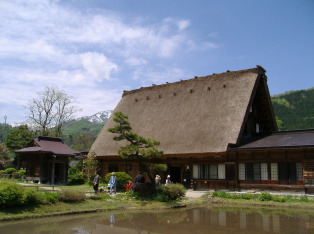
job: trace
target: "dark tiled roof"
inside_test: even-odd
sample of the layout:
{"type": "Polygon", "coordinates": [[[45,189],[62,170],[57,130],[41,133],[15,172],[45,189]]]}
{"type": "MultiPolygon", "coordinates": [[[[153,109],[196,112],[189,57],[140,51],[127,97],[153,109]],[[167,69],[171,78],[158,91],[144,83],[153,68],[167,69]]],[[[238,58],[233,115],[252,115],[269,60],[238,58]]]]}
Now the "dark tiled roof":
{"type": "Polygon", "coordinates": [[[68,155],[73,156],[79,153],[79,152],[73,150],[67,145],[59,138],[45,137],[40,136],[40,137],[35,138],[32,143],[33,146],[20,149],[15,151],[17,153],[36,152],[51,152],[52,154],[59,155],[68,155]]]}
{"type": "Polygon", "coordinates": [[[237,147],[233,150],[249,149],[272,148],[297,148],[310,147],[314,147],[314,129],[307,129],[309,130],[305,130],[285,131],[273,132],[272,134],[265,136],[261,136],[254,138],[253,137],[251,142],[242,143],[239,147],[237,147]]]}

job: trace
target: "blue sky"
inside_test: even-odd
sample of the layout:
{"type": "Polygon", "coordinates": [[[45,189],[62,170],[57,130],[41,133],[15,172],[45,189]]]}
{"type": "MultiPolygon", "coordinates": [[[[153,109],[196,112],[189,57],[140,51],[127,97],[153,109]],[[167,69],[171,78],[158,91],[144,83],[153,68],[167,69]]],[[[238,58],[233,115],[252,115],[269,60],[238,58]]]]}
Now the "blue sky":
{"type": "Polygon", "coordinates": [[[159,84],[232,70],[240,70],[262,65],[267,71],[269,91],[271,95],[277,94],[292,90],[308,89],[314,86],[314,1],[310,0],[162,0],[155,1],[144,0],[0,0],[0,123],[4,122],[3,116],[7,115],[7,123],[14,124],[27,120],[27,110],[24,106],[48,85],[60,88],[76,99],[76,106],[83,109],[77,116],[91,115],[100,111],[113,109],[121,98],[123,90],[130,90],[154,84],[159,84]]]}

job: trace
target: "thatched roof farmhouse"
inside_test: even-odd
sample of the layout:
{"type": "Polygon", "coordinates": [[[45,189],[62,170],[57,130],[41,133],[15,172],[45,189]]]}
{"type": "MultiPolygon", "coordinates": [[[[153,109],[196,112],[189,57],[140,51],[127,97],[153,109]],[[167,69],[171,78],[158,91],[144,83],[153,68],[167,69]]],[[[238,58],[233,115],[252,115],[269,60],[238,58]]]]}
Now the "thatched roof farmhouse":
{"type": "MultiPolygon", "coordinates": [[[[260,65],[251,69],[236,71],[232,71],[170,83],[145,87],[130,91],[124,91],[123,95],[114,112],[122,112],[128,115],[133,131],[142,136],[160,141],[159,149],[165,153],[168,170],[166,174],[170,174],[175,182],[184,183],[188,188],[192,182],[193,188],[239,188],[258,184],[262,188],[266,184],[273,189],[275,184],[288,180],[285,187],[279,188],[289,188],[293,185],[299,186],[304,179],[302,175],[296,175],[297,171],[303,170],[304,154],[296,158],[290,159],[288,151],[276,151],[277,145],[272,145],[263,151],[264,158],[247,157],[248,151],[253,154],[255,147],[244,150],[245,145],[259,139],[273,135],[277,131],[277,127],[268,90],[266,72],[260,65]],[[295,173],[294,177],[290,178],[289,164],[295,173]],[[281,154],[287,155],[282,159],[281,154]],[[242,158],[242,154],[247,155],[242,158]]],[[[139,168],[136,162],[122,160],[117,154],[119,147],[128,142],[114,141],[113,136],[107,129],[115,125],[112,116],[105,125],[92,146],[90,151],[96,154],[97,158],[101,161],[103,173],[114,171],[126,171],[133,177],[139,168]]],[[[310,140],[309,145],[314,146],[314,140],[310,140]]],[[[264,145],[258,145],[259,150],[264,145]]],[[[301,188],[305,189],[303,182],[301,188]]]]}

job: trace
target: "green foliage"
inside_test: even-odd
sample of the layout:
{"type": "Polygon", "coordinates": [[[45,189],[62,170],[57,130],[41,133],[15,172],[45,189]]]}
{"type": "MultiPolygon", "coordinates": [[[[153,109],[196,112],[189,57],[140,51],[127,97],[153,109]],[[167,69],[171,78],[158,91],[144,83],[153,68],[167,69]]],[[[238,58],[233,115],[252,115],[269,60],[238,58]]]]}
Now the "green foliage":
{"type": "Polygon", "coordinates": [[[34,138],[34,133],[29,130],[27,125],[20,125],[20,126],[12,128],[6,138],[5,144],[9,150],[13,151],[16,150],[23,148],[34,138]]]}
{"type": "Polygon", "coordinates": [[[68,184],[72,185],[76,184],[74,185],[84,184],[85,182],[85,180],[83,176],[83,173],[76,168],[75,167],[73,168],[69,168],[68,175],[68,184]]]}
{"type": "Polygon", "coordinates": [[[41,204],[53,204],[59,201],[60,195],[60,193],[58,192],[50,192],[49,191],[42,193],[38,193],[36,194],[37,202],[41,204]]]}
{"type": "Polygon", "coordinates": [[[65,136],[69,136],[72,135],[74,139],[75,137],[75,136],[80,134],[83,132],[91,133],[95,139],[96,137],[104,125],[106,123],[93,123],[86,120],[81,120],[77,121],[73,120],[74,121],[70,121],[64,124],[63,128],[63,132],[65,136]]]}
{"type": "Polygon", "coordinates": [[[272,195],[266,192],[259,194],[248,194],[244,193],[240,194],[231,193],[227,193],[223,191],[216,191],[212,193],[213,198],[214,197],[219,197],[229,199],[239,199],[252,200],[256,199],[260,201],[267,201],[282,202],[280,203],[287,202],[314,202],[314,200],[310,200],[307,196],[296,197],[291,195],[279,196],[281,195],[272,195]]]}
{"type": "Polygon", "coordinates": [[[11,174],[17,171],[15,168],[9,168],[5,169],[5,174],[11,174]]]}
{"type": "Polygon", "coordinates": [[[158,146],[161,142],[140,136],[137,134],[132,132],[132,129],[128,120],[128,116],[121,112],[117,112],[113,115],[115,116],[113,120],[118,124],[114,127],[108,129],[109,132],[118,134],[119,135],[112,138],[116,141],[127,140],[130,144],[124,147],[121,147],[118,154],[124,158],[129,159],[134,159],[151,158],[162,157],[164,152],[156,150],[155,146],[158,146]]]}
{"type": "Polygon", "coordinates": [[[22,177],[26,174],[26,170],[20,169],[22,170],[20,170],[16,173],[21,177],[22,177]]]}
{"type": "MultiPolygon", "coordinates": [[[[131,125],[128,121],[128,116],[120,112],[115,112],[113,120],[117,124],[113,128],[109,128],[108,131],[117,135],[113,137],[113,140],[118,141],[126,140],[129,144],[125,146],[119,147],[118,154],[123,158],[127,159],[131,159],[139,161],[143,161],[146,159],[162,159],[164,156],[163,152],[154,147],[160,145],[159,141],[154,140],[140,136],[132,131],[131,125]]],[[[147,172],[151,182],[155,181],[150,170],[144,163],[142,168],[147,172]]]]}
{"type": "Polygon", "coordinates": [[[312,89],[293,91],[287,92],[283,94],[276,95],[271,98],[279,130],[284,130],[303,129],[314,128],[314,88],[310,88],[312,89]]]}
{"type": "Polygon", "coordinates": [[[1,143],[5,142],[6,138],[6,137],[12,128],[12,126],[8,124],[0,124],[0,143],[1,143]]]}
{"type": "Polygon", "coordinates": [[[162,184],[161,188],[163,192],[170,200],[174,200],[178,199],[182,197],[186,194],[186,190],[182,184],[176,183],[171,183],[173,184],[163,185],[162,184]]]}
{"type": "Polygon", "coordinates": [[[272,195],[266,192],[262,193],[258,196],[258,198],[261,202],[262,201],[271,201],[272,199],[272,195]]]}
{"type": "Polygon", "coordinates": [[[152,164],[151,166],[150,164],[150,169],[153,173],[154,174],[161,174],[163,172],[167,171],[168,166],[166,165],[168,164],[152,164]]]}
{"type": "Polygon", "coordinates": [[[5,170],[0,170],[0,175],[5,174],[5,170]]]}
{"type": "Polygon", "coordinates": [[[70,190],[72,189],[63,189],[61,193],[60,194],[59,200],[65,202],[72,203],[84,201],[86,198],[85,194],[81,192],[70,190]]]}
{"type": "Polygon", "coordinates": [[[98,162],[96,158],[96,153],[94,152],[90,152],[87,158],[83,160],[83,170],[85,174],[84,175],[87,179],[88,183],[90,181],[94,174],[97,170],[98,164],[98,162]]]}
{"type": "Polygon", "coordinates": [[[300,198],[300,202],[309,202],[310,201],[308,197],[309,196],[304,195],[306,196],[301,196],[300,198]]]}
{"type": "Polygon", "coordinates": [[[1,183],[0,184],[0,207],[6,208],[7,207],[15,207],[20,206],[24,204],[24,189],[20,186],[16,184],[3,182],[1,183]]]}
{"type": "MultiPolygon", "coordinates": [[[[125,187],[127,182],[130,180],[132,180],[132,177],[126,173],[124,172],[115,172],[115,174],[117,182],[117,190],[120,191],[125,191],[125,187]]],[[[105,175],[104,179],[105,185],[102,186],[107,187],[108,183],[110,179],[111,173],[109,173],[105,175]]]]}

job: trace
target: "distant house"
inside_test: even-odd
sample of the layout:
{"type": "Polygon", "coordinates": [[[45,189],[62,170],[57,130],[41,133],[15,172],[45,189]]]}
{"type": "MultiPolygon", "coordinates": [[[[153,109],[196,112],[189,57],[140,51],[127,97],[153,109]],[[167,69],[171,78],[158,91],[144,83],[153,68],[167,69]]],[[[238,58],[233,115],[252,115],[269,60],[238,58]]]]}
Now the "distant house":
{"type": "Polygon", "coordinates": [[[31,141],[26,148],[14,151],[18,156],[20,166],[25,167],[26,171],[25,177],[29,179],[40,183],[61,184],[65,184],[67,181],[67,174],[69,162],[69,158],[76,156],[79,152],[74,151],[59,138],[47,137],[43,136],[39,136],[31,141]]]}
{"type": "MultiPolygon", "coordinates": [[[[151,86],[124,92],[121,100],[113,112],[120,111],[128,115],[133,131],[142,136],[157,140],[162,143],[158,148],[164,152],[168,170],[165,174],[170,174],[173,182],[183,183],[186,187],[222,189],[240,189],[245,188],[268,189],[282,189],[309,190],[314,182],[314,130],[302,131],[278,132],[267,84],[266,72],[260,65],[256,68],[237,71],[228,71],[224,73],[190,79],[177,82],[151,86]]],[[[103,174],[113,171],[125,171],[134,177],[139,169],[139,163],[129,160],[124,160],[117,155],[118,148],[128,143],[113,141],[113,135],[106,129],[115,126],[112,115],[105,125],[92,146],[90,152],[94,152],[101,163],[103,174]]],[[[140,162],[149,164],[151,162],[140,162]]]]}

